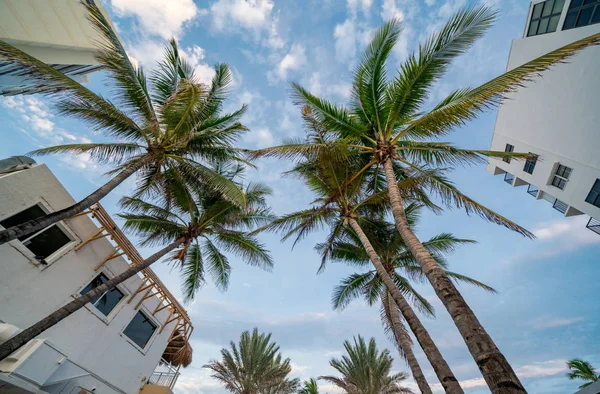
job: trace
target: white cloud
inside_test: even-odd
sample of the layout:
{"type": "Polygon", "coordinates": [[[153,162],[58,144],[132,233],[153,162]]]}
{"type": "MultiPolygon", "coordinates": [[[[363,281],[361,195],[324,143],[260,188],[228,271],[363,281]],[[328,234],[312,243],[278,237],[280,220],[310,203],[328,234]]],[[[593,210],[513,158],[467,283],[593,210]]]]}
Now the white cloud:
{"type": "Polygon", "coordinates": [[[246,134],[245,140],[249,142],[254,143],[258,147],[265,147],[272,146],[274,141],[273,135],[267,127],[258,127],[256,128],[252,128],[251,131],[246,134]]]}
{"type": "Polygon", "coordinates": [[[347,0],[348,10],[349,8],[350,13],[356,15],[358,11],[358,7],[361,6],[362,12],[366,15],[368,14],[373,3],[373,0],[347,0]]]}
{"type": "Polygon", "coordinates": [[[405,18],[405,12],[400,9],[397,5],[395,0],[383,0],[381,11],[381,18],[386,21],[394,18],[403,21],[405,18]]]}
{"type": "Polygon", "coordinates": [[[466,6],[466,0],[447,0],[439,9],[438,16],[442,18],[449,18],[454,14],[462,7],[466,6]]]}
{"type": "Polygon", "coordinates": [[[292,362],[290,366],[291,366],[291,374],[303,376],[306,371],[312,367],[305,365],[299,365],[292,362]]]}
{"type": "Polygon", "coordinates": [[[540,330],[553,328],[571,325],[586,320],[582,317],[567,318],[555,317],[546,317],[544,318],[540,318],[533,322],[533,327],[540,330]]]}
{"type": "Polygon", "coordinates": [[[196,45],[181,50],[183,54],[195,71],[196,76],[204,83],[209,84],[214,76],[215,72],[213,68],[203,61],[205,57],[205,53],[204,49],[196,45]]]}
{"type": "Polygon", "coordinates": [[[309,92],[317,96],[323,96],[327,98],[329,96],[334,96],[338,98],[346,99],[350,97],[351,89],[351,84],[346,82],[334,82],[323,84],[321,81],[321,72],[313,72],[309,80],[308,87],[309,92]]]}
{"type": "Polygon", "coordinates": [[[208,11],[199,9],[196,5],[193,0],[111,0],[111,4],[117,15],[122,16],[133,16],[137,18],[142,28],[151,35],[156,35],[168,40],[173,37],[180,37],[183,31],[185,25],[190,23],[198,16],[206,13],[208,11]]]}
{"type": "Polygon", "coordinates": [[[425,0],[425,2],[427,6],[431,6],[435,4],[436,2],[436,0],[425,0]]]}
{"type": "Polygon", "coordinates": [[[302,44],[294,43],[288,53],[279,61],[274,70],[272,70],[267,73],[267,77],[270,83],[273,83],[287,79],[291,71],[297,70],[306,64],[307,60],[304,46],[302,44]]]}
{"type": "Polygon", "coordinates": [[[335,47],[336,54],[340,62],[343,63],[347,61],[352,60],[356,57],[357,47],[356,49],[357,33],[356,22],[352,19],[347,19],[341,24],[337,24],[334,29],[335,47]]]}

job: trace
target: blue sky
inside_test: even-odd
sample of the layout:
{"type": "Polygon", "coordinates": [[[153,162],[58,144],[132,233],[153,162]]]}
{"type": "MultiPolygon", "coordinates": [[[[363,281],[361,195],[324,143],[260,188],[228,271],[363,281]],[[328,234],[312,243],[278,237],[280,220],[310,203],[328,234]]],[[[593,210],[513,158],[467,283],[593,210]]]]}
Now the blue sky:
{"type": "MultiPolygon", "coordinates": [[[[402,58],[468,0],[307,0],[303,1],[241,0],[103,0],[131,56],[148,70],[160,56],[166,39],[175,36],[200,75],[209,80],[213,63],[226,61],[234,71],[234,87],[228,107],[235,108],[246,102],[251,107],[244,121],[251,129],[240,144],[252,148],[274,145],[285,138],[303,135],[299,114],[289,98],[289,81],[298,81],[314,93],[342,103],[347,97],[352,67],[372,32],[385,20],[395,16],[403,20],[405,30],[389,64],[395,68],[402,58]]],[[[498,177],[490,176],[481,165],[455,170],[452,178],[467,194],[533,231],[538,237],[534,242],[457,210],[439,216],[425,213],[417,231],[423,239],[447,230],[459,237],[477,240],[478,244],[461,248],[448,258],[453,270],[477,278],[498,289],[498,296],[460,285],[465,298],[518,373],[530,393],[573,393],[578,385],[565,379],[565,360],[578,356],[600,366],[599,288],[596,281],[600,237],[585,228],[585,217],[564,218],[543,201],[537,201],[520,188],[511,188],[498,177]]],[[[188,308],[196,329],[193,336],[194,362],[183,372],[175,391],[180,394],[225,392],[202,366],[243,331],[255,327],[271,333],[294,366],[293,374],[304,379],[332,373],[327,361],[340,354],[343,340],[358,334],[375,337],[381,347],[388,347],[397,355],[381,330],[378,309],[356,302],[341,313],[331,311],[330,298],[333,287],[352,269],[339,265],[330,265],[324,274],[316,275],[319,260],[312,248],[324,234],[312,234],[292,251],[290,243],[280,243],[276,235],[261,236],[273,253],[276,267],[273,273],[262,272],[234,259],[230,290],[223,294],[208,283],[188,308]]],[[[5,138],[0,147],[0,157],[23,154],[35,148],[73,141],[102,140],[80,123],[53,115],[47,99],[32,96],[0,99],[0,120],[5,138]]],[[[432,93],[432,104],[456,87],[479,84],[504,71],[512,39],[522,36],[528,3],[522,0],[487,1],[501,11],[497,25],[466,55],[459,59],[432,93]]],[[[422,319],[468,394],[489,393],[454,325],[429,287],[418,287],[436,307],[437,319],[422,319]]],[[[248,178],[267,182],[275,191],[269,202],[279,214],[306,207],[312,196],[298,182],[279,176],[289,164],[274,160],[261,160],[258,170],[248,172],[248,178]]],[[[106,179],[101,176],[105,169],[82,157],[59,156],[43,159],[75,198],[83,197],[106,179]]],[[[463,147],[488,149],[496,115],[492,110],[454,133],[449,139],[463,147]]],[[[133,178],[102,202],[109,211],[117,213],[116,201],[133,188],[133,178]]],[[[179,291],[178,275],[163,264],[154,268],[175,293],[179,291]]],[[[108,95],[103,73],[93,74],[88,87],[108,95]]],[[[430,383],[437,383],[434,373],[419,349],[415,350],[430,383]]],[[[396,357],[395,369],[409,371],[404,362],[396,357]]],[[[335,391],[321,384],[322,393],[335,391]]]]}

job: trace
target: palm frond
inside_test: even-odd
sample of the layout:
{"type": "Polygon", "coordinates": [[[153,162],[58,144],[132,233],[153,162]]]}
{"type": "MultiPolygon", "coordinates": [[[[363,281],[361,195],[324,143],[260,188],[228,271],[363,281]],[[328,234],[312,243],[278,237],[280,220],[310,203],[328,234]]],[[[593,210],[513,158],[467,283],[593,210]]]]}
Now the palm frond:
{"type": "Polygon", "coordinates": [[[64,154],[68,153],[77,155],[84,153],[88,154],[94,161],[105,164],[121,164],[139,155],[143,152],[143,147],[134,143],[88,143],[84,144],[73,144],[59,145],[35,150],[29,153],[31,155],[43,156],[53,154],[64,154]]]}
{"type": "Polygon", "coordinates": [[[250,265],[259,267],[270,272],[273,267],[273,261],[270,255],[270,253],[260,241],[256,238],[243,232],[228,230],[230,231],[221,230],[214,236],[218,241],[219,245],[229,252],[237,255],[250,265]]]}
{"type": "Polygon", "coordinates": [[[228,288],[231,271],[231,266],[226,256],[219,251],[219,250],[209,238],[204,238],[202,246],[203,253],[205,256],[205,260],[208,265],[208,271],[213,279],[215,285],[219,290],[224,291],[228,288]]]}
{"type": "Polygon", "coordinates": [[[367,284],[372,281],[375,276],[373,272],[366,272],[368,273],[359,274],[355,273],[342,280],[339,285],[334,288],[331,300],[333,309],[338,310],[343,310],[355,299],[363,295],[367,284]]]}
{"type": "Polygon", "coordinates": [[[180,268],[182,280],[182,291],[184,298],[184,302],[188,303],[193,301],[197,292],[205,284],[204,271],[204,265],[202,253],[199,245],[195,242],[188,250],[184,260],[180,268]]]}

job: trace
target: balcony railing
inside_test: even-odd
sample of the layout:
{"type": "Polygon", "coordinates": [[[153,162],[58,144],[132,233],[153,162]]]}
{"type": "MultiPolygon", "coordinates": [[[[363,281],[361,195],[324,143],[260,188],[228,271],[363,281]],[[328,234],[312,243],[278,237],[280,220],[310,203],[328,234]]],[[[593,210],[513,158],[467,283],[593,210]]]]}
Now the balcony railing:
{"type": "Polygon", "coordinates": [[[553,208],[560,212],[564,214],[568,208],[568,204],[565,203],[558,199],[556,199],[553,204],[553,208]]]}
{"type": "Polygon", "coordinates": [[[173,388],[180,374],[178,371],[178,368],[173,367],[172,365],[163,359],[162,359],[158,366],[150,377],[147,383],[152,385],[163,386],[173,388]]]}
{"type": "Polygon", "coordinates": [[[591,217],[586,226],[587,228],[596,233],[600,235],[600,221],[595,219],[592,217],[591,217]]]}
{"type": "Polygon", "coordinates": [[[505,173],[504,180],[507,183],[511,185],[512,185],[514,179],[514,175],[513,175],[509,173],[505,173]]]}
{"type": "Polygon", "coordinates": [[[527,192],[529,194],[535,197],[537,197],[539,190],[538,188],[530,184],[528,187],[527,192]]]}

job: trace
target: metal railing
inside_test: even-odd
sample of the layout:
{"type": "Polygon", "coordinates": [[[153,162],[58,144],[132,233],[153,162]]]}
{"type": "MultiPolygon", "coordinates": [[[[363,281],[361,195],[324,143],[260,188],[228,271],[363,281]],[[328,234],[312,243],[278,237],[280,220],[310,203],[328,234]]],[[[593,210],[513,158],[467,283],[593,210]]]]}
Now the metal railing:
{"type": "Polygon", "coordinates": [[[511,185],[512,185],[514,179],[514,175],[513,175],[509,173],[505,173],[504,180],[507,183],[511,185]]]}
{"type": "Polygon", "coordinates": [[[539,190],[538,188],[530,184],[528,187],[527,192],[529,194],[535,197],[537,197],[539,190]]]}
{"type": "Polygon", "coordinates": [[[171,364],[163,359],[162,358],[155,370],[150,377],[147,383],[149,384],[168,387],[172,389],[174,386],[180,374],[178,371],[178,368],[173,367],[171,364]]]}
{"type": "Polygon", "coordinates": [[[568,208],[568,204],[565,203],[558,199],[556,199],[553,204],[553,208],[560,212],[564,214],[568,208]]]}
{"type": "Polygon", "coordinates": [[[600,235],[600,221],[592,217],[590,217],[590,219],[585,227],[596,233],[600,235]]]}

